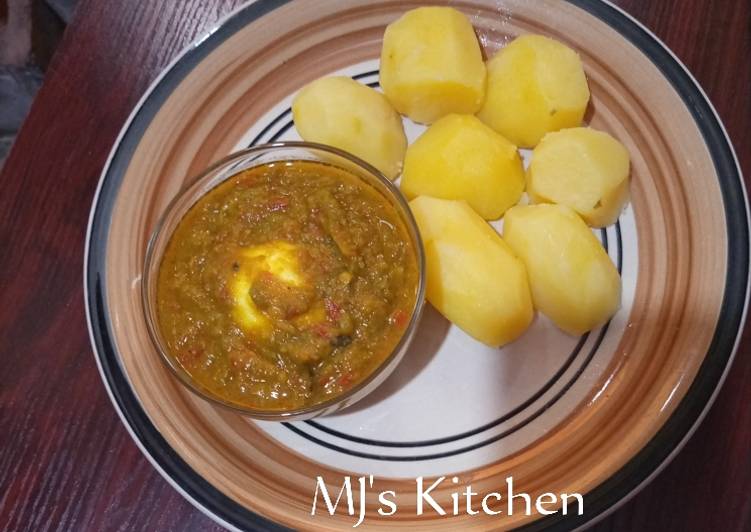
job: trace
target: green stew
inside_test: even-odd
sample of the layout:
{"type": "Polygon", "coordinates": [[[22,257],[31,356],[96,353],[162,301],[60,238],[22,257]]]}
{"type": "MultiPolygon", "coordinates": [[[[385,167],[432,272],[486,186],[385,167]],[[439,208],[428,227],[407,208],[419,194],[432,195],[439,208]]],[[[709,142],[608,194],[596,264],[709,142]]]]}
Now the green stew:
{"type": "Polygon", "coordinates": [[[392,351],[404,333],[415,304],[418,276],[415,249],[398,212],[378,191],[345,170],[311,160],[264,164],[233,176],[203,196],[181,220],[168,245],[158,271],[157,312],[160,330],[169,353],[199,386],[230,404],[268,410],[287,410],[312,405],[337,396],[365,379],[392,351]]]}

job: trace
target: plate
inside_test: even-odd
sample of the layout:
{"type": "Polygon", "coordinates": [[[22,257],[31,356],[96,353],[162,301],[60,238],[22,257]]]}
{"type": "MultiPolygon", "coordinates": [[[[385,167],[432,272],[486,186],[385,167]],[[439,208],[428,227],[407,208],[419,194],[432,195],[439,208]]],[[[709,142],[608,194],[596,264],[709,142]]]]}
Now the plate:
{"type": "MultiPolygon", "coordinates": [[[[630,150],[632,162],[631,202],[616,224],[597,233],[623,277],[623,306],[607,325],[580,338],[567,337],[541,316],[522,339],[500,350],[482,346],[428,308],[409,352],[393,376],[362,402],[339,414],[306,422],[258,423],[212,405],[185,390],[161,364],[149,341],[141,307],[140,286],[146,243],[163,209],[186,183],[211,163],[242,147],[296,137],[289,108],[292,96],[305,83],[336,72],[378,87],[378,58],[384,26],[420,2],[380,0],[314,2],[292,1],[250,2],[179,56],[162,74],[139,103],[118,138],[102,176],[91,212],[85,264],[87,314],[93,346],[105,385],[120,416],[138,445],[163,476],[202,511],[226,527],[242,529],[305,528],[350,529],[357,519],[342,507],[332,516],[319,501],[316,516],[310,516],[319,476],[335,497],[347,476],[357,489],[360,477],[367,485],[364,527],[400,528],[421,525],[432,530],[478,528],[570,529],[595,520],[629,497],[662,468],[691,434],[717,393],[731,362],[747,307],[749,251],[748,210],[740,170],[722,124],[700,87],[669,50],[641,25],[610,4],[594,0],[525,2],[521,0],[449,2],[471,18],[487,56],[520,33],[543,33],[566,43],[581,54],[593,97],[585,121],[618,137],[630,150]],[[584,512],[470,514],[462,507],[453,512],[451,495],[469,486],[480,495],[507,490],[509,476],[516,494],[583,493],[584,512]],[[424,477],[425,485],[446,477],[430,494],[448,513],[440,519],[432,509],[417,510],[416,479],[424,477]],[[397,513],[379,516],[379,491],[392,490],[397,513]]],[[[413,140],[423,128],[408,123],[407,134],[413,140]]]]}

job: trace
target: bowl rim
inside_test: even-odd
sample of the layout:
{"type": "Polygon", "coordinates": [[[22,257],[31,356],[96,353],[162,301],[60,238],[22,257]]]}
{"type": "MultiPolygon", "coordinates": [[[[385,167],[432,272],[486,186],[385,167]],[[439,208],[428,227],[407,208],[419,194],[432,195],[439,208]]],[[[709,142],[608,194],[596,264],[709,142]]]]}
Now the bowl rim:
{"type": "MultiPolygon", "coordinates": [[[[374,390],[360,394],[379,378],[385,379],[398,367],[398,359],[408,347],[412,340],[424,308],[426,283],[424,246],[417,224],[406,199],[397,186],[375,167],[355,155],[335,147],[314,142],[298,141],[275,141],[236,151],[210,165],[205,169],[186,181],[164,209],[150,234],[142,267],[141,290],[141,309],[151,343],[159,355],[160,360],[187,389],[211,403],[251,418],[266,421],[291,421],[297,419],[309,419],[327,413],[333,407],[361,395],[341,408],[351,406],[374,390]],[[153,284],[149,273],[154,266],[157,240],[163,236],[166,224],[175,209],[195,188],[222,168],[231,164],[251,160],[253,156],[295,148],[312,150],[335,155],[351,163],[371,176],[382,185],[387,193],[387,201],[395,207],[406,228],[414,249],[418,272],[415,299],[410,312],[410,318],[402,335],[386,357],[363,379],[350,389],[325,401],[288,410],[251,408],[225,400],[204,387],[189,375],[169,353],[160,331],[155,307],[151,304],[149,294],[153,284]]],[[[265,162],[257,165],[252,165],[236,171],[230,168],[224,176],[192,200],[167,238],[165,249],[182,218],[209,192],[245,170],[269,163],[265,162]]],[[[293,157],[288,158],[282,157],[277,161],[312,161],[337,167],[355,176],[358,180],[375,189],[372,185],[356,174],[333,163],[293,157]]],[[[164,255],[159,255],[159,263],[164,255]]],[[[157,274],[160,265],[156,265],[157,274]]]]}

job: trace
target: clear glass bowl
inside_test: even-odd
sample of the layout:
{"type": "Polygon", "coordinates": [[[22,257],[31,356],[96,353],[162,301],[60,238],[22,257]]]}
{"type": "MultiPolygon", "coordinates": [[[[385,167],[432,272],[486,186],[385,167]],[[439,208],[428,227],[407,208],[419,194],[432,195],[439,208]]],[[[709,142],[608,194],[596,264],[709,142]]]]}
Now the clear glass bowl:
{"type": "Polygon", "coordinates": [[[256,419],[276,421],[289,421],[323,416],[352,405],[372,391],[392,373],[402,359],[412,339],[423,308],[425,287],[425,263],[423,247],[416,224],[406,201],[396,186],[371,165],[345,152],[332,147],[307,142],[278,142],[250,148],[233,154],[211,166],[191,182],[171,201],[151,236],[146,254],[142,287],[142,300],[145,319],[151,339],[162,360],[183,385],[205,399],[256,419]],[[416,254],[418,270],[418,282],[416,298],[405,333],[393,350],[371,374],[358,384],[340,395],[320,403],[290,410],[267,410],[245,407],[225,400],[202,386],[192,378],[170,354],[160,332],[156,302],[158,272],[164,252],[176,227],[191,207],[211,189],[243,170],[273,162],[299,161],[300,160],[319,161],[347,170],[381,193],[397,211],[406,227],[416,254]]]}

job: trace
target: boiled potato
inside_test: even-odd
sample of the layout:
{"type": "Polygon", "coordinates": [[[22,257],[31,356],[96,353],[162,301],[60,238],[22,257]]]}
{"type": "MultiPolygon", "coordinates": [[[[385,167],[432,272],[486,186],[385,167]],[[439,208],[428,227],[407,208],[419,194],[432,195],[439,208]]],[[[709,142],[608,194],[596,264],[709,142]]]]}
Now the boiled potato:
{"type": "Polygon", "coordinates": [[[535,146],[547,132],[581,125],[590,95],[581,60],[575,51],[554,40],[540,35],[525,35],[515,39],[491,58],[487,63],[488,79],[486,100],[478,115],[483,121],[519,147],[531,148],[535,146]]]}
{"type": "Polygon", "coordinates": [[[526,266],[535,307],[553,321],[559,328],[573,335],[580,335],[607,322],[619,308],[621,286],[620,277],[612,261],[590,229],[574,211],[564,205],[543,204],[528,206],[517,206],[508,210],[504,218],[503,236],[505,240],[526,266]]]}
{"type": "Polygon", "coordinates": [[[497,219],[510,207],[517,203],[524,189],[524,175],[522,163],[515,146],[472,115],[460,115],[452,114],[438,120],[407,149],[401,184],[402,191],[409,199],[422,195],[446,199],[463,199],[485,219],[497,219]]]}
{"type": "Polygon", "coordinates": [[[418,225],[424,243],[426,255],[426,291],[428,301],[447,318],[473,337],[490,346],[499,346],[514,340],[526,330],[533,318],[533,308],[527,276],[524,266],[498,234],[465,201],[454,201],[421,196],[411,201],[410,206],[418,225]]]}
{"type": "Polygon", "coordinates": [[[380,82],[385,94],[396,110],[417,122],[428,124],[449,113],[476,113],[484,101],[486,72],[479,44],[471,24],[464,14],[454,9],[446,7],[422,7],[407,12],[400,18],[387,26],[384,36],[380,66],[380,82]]]}
{"type": "Polygon", "coordinates": [[[353,154],[374,166],[390,179],[395,179],[400,173],[407,144],[401,118],[381,93],[348,77],[328,77],[316,80],[303,88],[294,99],[292,106],[293,119],[298,132],[304,140],[330,145],[353,154]]]}
{"type": "Polygon", "coordinates": [[[534,203],[558,203],[573,208],[592,227],[603,227],[616,221],[628,197],[629,154],[625,147],[610,135],[590,128],[582,127],[563,130],[547,134],[534,150],[526,176],[528,194],[534,203]]]}

